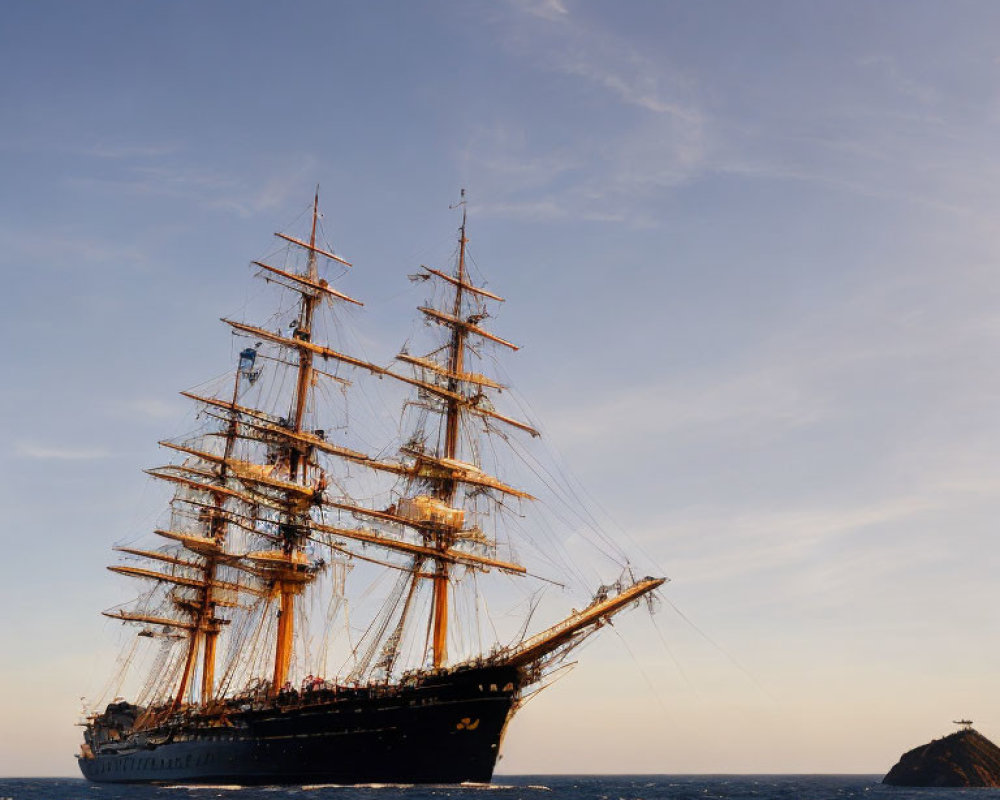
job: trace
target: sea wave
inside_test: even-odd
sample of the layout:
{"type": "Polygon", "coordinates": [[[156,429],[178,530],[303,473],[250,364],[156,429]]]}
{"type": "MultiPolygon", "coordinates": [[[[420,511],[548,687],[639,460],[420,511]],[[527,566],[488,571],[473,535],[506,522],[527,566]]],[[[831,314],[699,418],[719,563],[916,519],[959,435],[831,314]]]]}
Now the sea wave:
{"type": "Polygon", "coordinates": [[[353,784],[334,784],[314,784],[304,785],[299,788],[306,790],[333,789],[406,789],[413,788],[414,784],[404,783],[375,783],[353,784]]]}

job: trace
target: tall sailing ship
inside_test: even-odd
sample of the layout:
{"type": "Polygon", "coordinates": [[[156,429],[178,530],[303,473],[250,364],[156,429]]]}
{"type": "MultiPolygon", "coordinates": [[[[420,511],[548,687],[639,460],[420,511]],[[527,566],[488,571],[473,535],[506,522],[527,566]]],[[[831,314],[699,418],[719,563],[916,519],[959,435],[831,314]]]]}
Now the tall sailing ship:
{"type": "Polygon", "coordinates": [[[174,491],[155,547],[118,546],[124,560],[108,569],[141,583],[139,598],[103,613],[139,629],[122,658],[121,669],[145,668],[129,699],[119,698],[87,717],[78,763],[86,779],[105,782],[254,783],[486,782],[491,779],[506,726],[515,712],[580,643],[617,613],[650,596],[664,579],[623,577],[599,588],[587,606],[533,635],[527,634],[530,612],[515,636],[486,648],[481,627],[472,637],[461,635],[462,615],[477,615],[486,578],[545,579],[517,561],[517,549],[500,532],[505,520],[523,528],[521,511],[535,498],[490,473],[483,464],[517,436],[538,436],[531,424],[496,410],[493,400],[506,387],[469,366],[489,348],[518,349],[483,326],[491,305],[503,300],[469,276],[464,198],[454,271],[423,267],[415,278],[433,283],[434,301],[418,308],[430,326],[444,335],[428,353],[400,352],[397,366],[382,366],[323,341],[323,318],[343,304],[362,304],[331,285],[328,275],[351,265],[318,238],[318,191],[307,238],[278,233],[282,251],[253,267],[285,300],[273,322],[260,324],[224,319],[240,341],[235,371],[202,391],[183,392],[199,409],[197,434],[160,444],[177,454],[174,463],[147,471],[174,491]],[[346,413],[342,398],[373,377],[406,387],[405,430],[392,457],[346,444],[352,423],[365,428],[364,415],[346,413]],[[328,661],[335,620],[367,604],[377,609],[356,641],[346,624],[348,662],[331,676],[328,661]],[[357,568],[377,576],[355,601],[348,573],[357,568]],[[137,665],[140,642],[152,645],[147,661],[137,665]]]}

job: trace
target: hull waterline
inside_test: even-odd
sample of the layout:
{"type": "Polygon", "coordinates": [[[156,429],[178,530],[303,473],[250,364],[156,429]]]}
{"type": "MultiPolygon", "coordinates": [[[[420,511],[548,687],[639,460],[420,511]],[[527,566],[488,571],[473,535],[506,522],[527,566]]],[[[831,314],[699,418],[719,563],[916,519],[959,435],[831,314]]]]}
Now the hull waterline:
{"type": "Polygon", "coordinates": [[[413,687],[375,687],[348,691],[335,698],[297,698],[294,704],[259,710],[249,709],[226,715],[225,724],[180,726],[137,734],[128,733],[78,760],[83,776],[92,781],[122,783],[236,783],[241,784],[376,783],[435,783],[488,782],[492,776],[505,726],[515,709],[519,688],[516,670],[476,669],[413,687]]]}

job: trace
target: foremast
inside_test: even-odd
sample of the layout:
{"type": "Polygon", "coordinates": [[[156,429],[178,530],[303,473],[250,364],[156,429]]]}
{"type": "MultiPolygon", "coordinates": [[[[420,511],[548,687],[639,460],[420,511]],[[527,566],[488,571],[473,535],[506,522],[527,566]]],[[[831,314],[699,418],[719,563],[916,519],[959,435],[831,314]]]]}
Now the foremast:
{"type": "MultiPolygon", "coordinates": [[[[190,633],[187,654],[180,684],[175,694],[173,709],[178,709],[182,703],[198,656],[199,644],[203,644],[200,700],[202,705],[207,705],[214,695],[217,643],[223,621],[214,618],[217,606],[215,592],[216,573],[219,563],[219,555],[225,550],[227,526],[224,513],[225,497],[216,491],[211,495],[211,506],[203,510],[209,537],[217,550],[210,549],[204,550],[203,585],[200,589],[201,603],[194,609],[197,616],[196,626],[190,633]]],[[[225,483],[227,462],[231,456],[237,433],[235,420],[231,420],[225,429],[224,453],[219,475],[220,482],[225,483]]],[[[242,371],[237,369],[233,384],[232,398],[234,403],[238,395],[242,371]]]]}

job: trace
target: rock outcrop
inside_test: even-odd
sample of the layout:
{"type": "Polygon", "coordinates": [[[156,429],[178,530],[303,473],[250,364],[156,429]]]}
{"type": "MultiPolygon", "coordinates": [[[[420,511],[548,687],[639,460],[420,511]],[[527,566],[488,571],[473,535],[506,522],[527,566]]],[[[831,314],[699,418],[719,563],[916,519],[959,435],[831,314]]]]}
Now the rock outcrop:
{"type": "Polygon", "coordinates": [[[1000,787],[1000,748],[973,729],[968,728],[916,748],[904,754],[883,780],[883,784],[917,787],[1000,787]]]}

